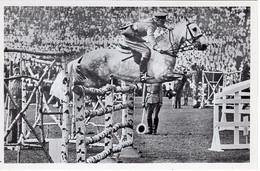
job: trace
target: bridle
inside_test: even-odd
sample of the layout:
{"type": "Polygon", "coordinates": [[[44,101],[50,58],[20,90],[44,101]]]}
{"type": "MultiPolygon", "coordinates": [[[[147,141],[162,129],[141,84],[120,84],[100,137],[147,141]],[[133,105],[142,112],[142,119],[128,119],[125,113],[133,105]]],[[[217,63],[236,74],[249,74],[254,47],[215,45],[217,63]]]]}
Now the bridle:
{"type": "Polygon", "coordinates": [[[195,37],[192,33],[191,28],[189,26],[195,22],[190,22],[192,23],[188,23],[186,26],[186,41],[187,41],[192,44],[193,43],[201,37],[204,35],[200,34],[199,35],[195,37]],[[191,38],[189,39],[187,39],[188,31],[190,34],[191,38]]]}
{"type": "Polygon", "coordinates": [[[175,58],[177,57],[177,53],[180,52],[188,51],[193,49],[193,43],[197,41],[197,40],[204,35],[201,34],[197,36],[194,36],[191,30],[190,25],[194,23],[195,22],[191,22],[187,24],[186,25],[186,31],[185,38],[182,38],[179,44],[178,46],[177,44],[177,48],[174,48],[174,43],[171,41],[173,37],[173,33],[172,29],[167,28],[167,29],[169,32],[169,40],[171,45],[168,50],[163,51],[163,54],[166,54],[170,56],[175,58]],[[190,34],[191,39],[188,39],[188,34],[190,34]]]}

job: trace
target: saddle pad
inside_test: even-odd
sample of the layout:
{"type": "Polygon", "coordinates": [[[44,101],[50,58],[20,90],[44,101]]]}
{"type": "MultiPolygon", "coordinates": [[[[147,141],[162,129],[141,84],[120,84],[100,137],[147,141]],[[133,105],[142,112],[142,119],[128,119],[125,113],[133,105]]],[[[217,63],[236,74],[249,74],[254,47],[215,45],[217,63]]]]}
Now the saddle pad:
{"type": "Polygon", "coordinates": [[[124,45],[118,44],[119,45],[115,48],[121,53],[126,54],[132,54],[132,52],[129,48],[122,46],[124,45]]]}

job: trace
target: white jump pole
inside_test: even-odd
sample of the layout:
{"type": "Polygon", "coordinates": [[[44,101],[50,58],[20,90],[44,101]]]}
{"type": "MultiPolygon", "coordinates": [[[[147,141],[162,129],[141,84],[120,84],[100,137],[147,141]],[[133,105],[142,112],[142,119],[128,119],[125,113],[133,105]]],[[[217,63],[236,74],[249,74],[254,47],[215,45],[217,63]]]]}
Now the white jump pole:
{"type": "MultiPolygon", "coordinates": [[[[122,123],[124,123],[124,125],[127,121],[127,109],[122,109],[122,123]]],[[[127,132],[126,128],[123,128],[122,131],[121,141],[126,141],[127,139],[127,132]]],[[[127,97],[126,93],[123,93],[122,96],[122,103],[126,103],[126,99],[127,97]]],[[[121,83],[121,87],[127,86],[126,85],[126,84],[123,80],[121,83]]]]}
{"type": "MultiPolygon", "coordinates": [[[[204,105],[205,99],[204,92],[205,94],[204,86],[205,82],[204,81],[206,75],[204,71],[202,71],[202,87],[201,87],[203,91],[202,93],[201,102],[200,108],[204,108],[204,106],[205,104],[204,105]]],[[[208,89],[208,93],[209,95],[209,91],[208,89]]]]}
{"type": "MultiPolygon", "coordinates": [[[[27,102],[26,93],[27,92],[26,87],[26,79],[24,78],[21,79],[22,83],[22,109],[24,109],[24,106],[25,108],[27,102]]],[[[20,130],[24,141],[24,138],[26,134],[26,123],[24,119],[22,118],[21,117],[21,121],[17,121],[21,123],[21,130],[20,130]]],[[[22,75],[23,69],[21,68],[25,68],[25,61],[21,60],[20,75],[22,75]]],[[[22,114],[25,115],[26,115],[26,111],[22,114]]]]}
{"type": "MultiPolygon", "coordinates": [[[[71,139],[75,139],[76,133],[75,129],[76,131],[76,122],[75,117],[76,107],[75,109],[76,100],[75,93],[73,93],[73,101],[72,105],[73,103],[72,107],[73,106],[72,110],[72,114],[70,115],[72,115],[71,122],[71,139]]],[[[84,101],[84,96],[83,98],[83,103],[84,101]]],[[[85,105],[84,106],[85,108],[85,105]]]]}
{"type": "MultiPolygon", "coordinates": [[[[39,100],[40,93],[39,92],[39,88],[36,92],[36,103],[35,116],[35,122],[37,120],[39,113],[39,105],[40,101],[39,100]]],[[[38,80],[40,76],[40,75],[38,73],[37,78],[38,80]]]]}
{"type": "MultiPolygon", "coordinates": [[[[240,115],[239,110],[240,105],[239,103],[235,103],[234,106],[234,122],[241,122],[241,113],[240,115]]],[[[234,144],[235,146],[239,145],[239,128],[240,127],[236,126],[234,128],[234,144]]],[[[234,96],[234,99],[238,99],[240,98],[239,96],[239,92],[236,92],[234,96]]]]}

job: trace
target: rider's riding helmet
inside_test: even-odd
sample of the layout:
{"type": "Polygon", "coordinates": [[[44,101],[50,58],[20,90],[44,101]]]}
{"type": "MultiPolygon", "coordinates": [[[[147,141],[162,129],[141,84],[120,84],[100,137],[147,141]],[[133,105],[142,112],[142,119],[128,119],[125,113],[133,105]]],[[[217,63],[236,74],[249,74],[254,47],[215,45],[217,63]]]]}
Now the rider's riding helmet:
{"type": "Polygon", "coordinates": [[[154,13],[154,19],[157,23],[159,26],[163,26],[165,24],[166,18],[168,14],[163,12],[156,12],[158,13],[154,13]]]}

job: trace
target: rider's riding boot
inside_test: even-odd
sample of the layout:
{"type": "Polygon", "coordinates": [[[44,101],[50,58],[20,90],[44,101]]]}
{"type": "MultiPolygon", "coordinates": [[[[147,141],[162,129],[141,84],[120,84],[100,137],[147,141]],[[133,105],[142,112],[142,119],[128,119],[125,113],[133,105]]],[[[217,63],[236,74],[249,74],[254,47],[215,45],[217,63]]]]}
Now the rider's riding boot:
{"type": "Polygon", "coordinates": [[[152,125],[152,119],[147,119],[148,128],[148,132],[144,133],[147,134],[152,134],[152,128],[153,130],[152,125]]]}
{"type": "Polygon", "coordinates": [[[146,80],[146,73],[140,72],[140,82],[144,83],[146,80]]]}
{"type": "Polygon", "coordinates": [[[154,123],[153,130],[153,134],[156,135],[157,133],[158,124],[159,122],[159,118],[154,118],[154,123]]]}
{"type": "Polygon", "coordinates": [[[147,64],[149,60],[148,58],[142,58],[141,62],[140,63],[140,82],[145,82],[146,80],[147,75],[148,77],[147,72],[147,64]]]}

